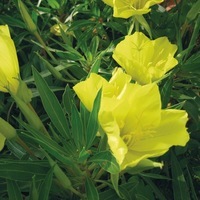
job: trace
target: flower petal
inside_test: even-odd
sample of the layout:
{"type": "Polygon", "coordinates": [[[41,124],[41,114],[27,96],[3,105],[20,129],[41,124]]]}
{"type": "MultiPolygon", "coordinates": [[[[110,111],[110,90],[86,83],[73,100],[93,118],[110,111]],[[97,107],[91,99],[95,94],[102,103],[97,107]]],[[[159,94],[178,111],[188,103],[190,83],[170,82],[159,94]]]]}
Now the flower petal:
{"type": "Polygon", "coordinates": [[[5,87],[9,88],[13,93],[16,93],[18,88],[19,82],[18,84],[19,68],[18,61],[15,47],[14,43],[10,37],[10,34],[7,26],[0,26],[0,71],[0,90],[4,92],[8,92],[6,88],[5,87]]]}
{"type": "Polygon", "coordinates": [[[100,88],[104,85],[108,84],[106,80],[100,76],[94,73],[91,73],[90,77],[86,80],[79,83],[74,86],[73,88],[77,95],[84,105],[89,111],[91,111],[93,106],[93,103],[98,92],[100,88]]]}
{"type": "Polygon", "coordinates": [[[168,109],[169,110],[163,110],[161,114],[161,119],[160,124],[155,130],[151,137],[145,138],[143,138],[135,144],[133,148],[134,150],[139,152],[146,151],[156,151],[167,150],[172,146],[174,145],[185,146],[189,139],[189,135],[186,129],[186,123],[188,119],[187,117],[187,113],[185,111],[168,109]]]}
{"type": "Polygon", "coordinates": [[[119,43],[116,47],[113,53],[113,57],[120,66],[125,69],[126,72],[131,75],[133,80],[137,81],[138,83],[142,85],[150,83],[159,80],[164,74],[177,65],[178,61],[173,57],[177,49],[177,46],[170,43],[166,37],[162,37],[155,40],[151,40],[142,33],[140,32],[136,32],[132,35],[126,36],[124,40],[119,43]]]}
{"type": "Polygon", "coordinates": [[[104,3],[112,7],[115,6],[113,4],[113,0],[103,0],[104,3]]]}
{"type": "Polygon", "coordinates": [[[101,126],[106,133],[108,139],[108,143],[110,148],[112,151],[114,156],[120,165],[122,163],[126,154],[128,150],[126,145],[120,136],[120,130],[117,123],[114,118],[111,112],[102,112],[100,116],[99,115],[99,119],[101,126]]]}
{"type": "Polygon", "coordinates": [[[151,127],[156,127],[160,123],[161,105],[160,95],[158,87],[156,84],[150,84],[143,86],[137,85],[136,83],[134,91],[132,91],[133,95],[129,97],[129,101],[131,101],[131,106],[125,120],[125,124],[122,130],[122,135],[129,134],[133,132],[137,135],[137,131],[140,132],[145,128],[145,129],[151,127]]]}

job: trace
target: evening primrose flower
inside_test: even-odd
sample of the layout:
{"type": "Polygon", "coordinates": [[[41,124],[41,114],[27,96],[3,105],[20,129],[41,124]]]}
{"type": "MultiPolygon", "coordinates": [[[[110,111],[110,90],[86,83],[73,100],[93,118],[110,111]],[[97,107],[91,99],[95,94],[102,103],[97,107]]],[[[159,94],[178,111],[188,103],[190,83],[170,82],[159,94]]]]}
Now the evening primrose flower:
{"type": "Polygon", "coordinates": [[[189,135],[185,127],[187,120],[188,120],[186,111],[169,109],[162,110],[159,90],[156,84],[153,83],[143,86],[136,84],[129,84],[129,90],[133,93],[127,93],[123,96],[124,102],[120,104],[111,112],[103,111],[99,117],[101,126],[107,135],[108,139],[108,143],[110,148],[118,162],[122,170],[128,167],[133,167],[135,166],[144,159],[161,156],[168,151],[170,147],[175,145],[185,146],[189,139],[189,135]],[[119,124],[120,116],[115,114],[115,109],[118,112],[124,112],[124,107],[126,107],[126,115],[122,117],[122,122],[119,124]]]}
{"type": "Polygon", "coordinates": [[[61,23],[57,24],[56,24],[52,26],[51,25],[50,32],[57,36],[62,36],[61,30],[62,28],[63,32],[66,32],[68,27],[67,26],[67,25],[61,23]]]}
{"type": "Polygon", "coordinates": [[[9,30],[7,25],[1,25],[0,28],[0,91],[4,92],[8,92],[8,90],[15,94],[17,93],[17,91],[19,84],[18,78],[19,76],[19,68],[17,56],[15,46],[13,41],[11,38],[9,30]]]}
{"type": "Polygon", "coordinates": [[[170,70],[178,64],[178,61],[174,57],[174,55],[177,50],[177,46],[170,43],[167,37],[161,37],[155,40],[151,40],[142,33],[140,32],[136,32],[132,35],[126,36],[125,39],[120,42],[116,47],[113,53],[113,58],[121,67],[125,69],[126,73],[130,74],[133,80],[142,85],[146,84],[151,83],[158,80],[164,76],[164,74],[170,70]]]}
{"type": "Polygon", "coordinates": [[[128,18],[135,15],[142,15],[147,13],[151,11],[150,7],[156,4],[163,2],[163,0],[103,0],[103,2],[112,7],[113,7],[114,12],[113,16],[115,17],[124,18],[128,18]]]}
{"type": "Polygon", "coordinates": [[[184,146],[190,138],[185,127],[186,123],[188,119],[186,111],[169,109],[161,110],[161,101],[158,86],[154,83],[142,86],[138,84],[130,83],[130,77],[120,69],[119,69],[114,72],[113,76],[109,82],[100,76],[92,73],[88,79],[77,84],[74,89],[79,98],[89,111],[91,111],[95,97],[100,88],[102,88],[102,94],[101,105],[99,113],[99,121],[102,128],[106,134],[108,139],[108,144],[120,167],[122,171],[128,167],[133,167],[145,159],[162,155],[168,151],[171,146],[176,145],[184,146]]]}
{"type": "Polygon", "coordinates": [[[94,101],[99,90],[102,88],[102,99],[100,111],[103,109],[109,110],[113,108],[114,104],[120,96],[126,86],[131,80],[131,76],[124,73],[123,73],[122,69],[118,68],[118,69],[114,70],[112,78],[108,81],[100,76],[94,73],[91,73],[89,78],[87,80],[83,81],[82,81],[74,86],[73,88],[77,95],[84,105],[89,111],[92,111],[94,101]]]}

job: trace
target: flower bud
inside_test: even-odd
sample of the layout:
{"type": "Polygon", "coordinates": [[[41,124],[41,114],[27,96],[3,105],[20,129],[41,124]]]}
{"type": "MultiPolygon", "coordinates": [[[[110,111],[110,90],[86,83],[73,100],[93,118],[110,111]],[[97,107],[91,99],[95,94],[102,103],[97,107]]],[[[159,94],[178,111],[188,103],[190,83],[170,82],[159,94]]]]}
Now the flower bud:
{"type": "Polygon", "coordinates": [[[36,32],[37,30],[37,28],[30,15],[28,12],[28,10],[24,3],[20,0],[18,0],[18,4],[19,10],[24,21],[26,25],[28,30],[32,33],[36,32]]]}
{"type": "Polygon", "coordinates": [[[16,95],[22,100],[26,103],[27,103],[31,102],[32,94],[31,90],[27,87],[26,83],[19,77],[19,86],[17,92],[17,94],[16,95]]]}
{"type": "Polygon", "coordinates": [[[0,132],[5,138],[9,140],[13,139],[17,137],[17,133],[15,129],[15,128],[12,127],[8,122],[1,118],[0,119],[0,132]]]}

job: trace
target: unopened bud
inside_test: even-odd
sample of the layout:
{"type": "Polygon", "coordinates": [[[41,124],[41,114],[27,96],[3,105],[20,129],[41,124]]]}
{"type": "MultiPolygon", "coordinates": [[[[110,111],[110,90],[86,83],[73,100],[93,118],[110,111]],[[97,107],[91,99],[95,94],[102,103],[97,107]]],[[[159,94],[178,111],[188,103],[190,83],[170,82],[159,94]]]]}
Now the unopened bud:
{"type": "Polygon", "coordinates": [[[6,139],[11,140],[17,137],[17,133],[15,128],[8,123],[8,122],[1,118],[0,119],[0,132],[6,139]]]}
{"type": "Polygon", "coordinates": [[[22,100],[26,103],[30,103],[31,102],[32,94],[31,90],[27,87],[26,83],[19,77],[19,84],[18,88],[17,93],[16,95],[22,100]]]}
{"type": "Polygon", "coordinates": [[[28,30],[32,33],[36,32],[37,30],[37,28],[30,15],[28,12],[28,10],[24,3],[20,0],[18,0],[18,4],[19,10],[24,21],[26,25],[28,30]]]}

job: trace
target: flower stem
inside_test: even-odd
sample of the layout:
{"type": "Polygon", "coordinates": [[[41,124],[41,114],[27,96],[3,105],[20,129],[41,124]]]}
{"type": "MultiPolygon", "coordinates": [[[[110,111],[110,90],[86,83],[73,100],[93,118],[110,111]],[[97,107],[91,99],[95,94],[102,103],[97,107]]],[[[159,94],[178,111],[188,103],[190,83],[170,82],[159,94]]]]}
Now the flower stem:
{"type": "Polygon", "coordinates": [[[131,24],[128,31],[128,35],[131,35],[136,21],[136,18],[133,16],[131,19],[131,24]]]}
{"type": "Polygon", "coordinates": [[[37,159],[37,158],[31,150],[23,140],[18,136],[16,139],[16,142],[23,147],[26,151],[28,153],[33,157],[37,159]]]}
{"type": "Polygon", "coordinates": [[[39,34],[37,30],[36,32],[33,33],[35,37],[36,37],[39,42],[43,47],[47,53],[53,61],[55,63],[57,63],[57,61],[53,55],[49,50],[42,38],[39,34]]]}

